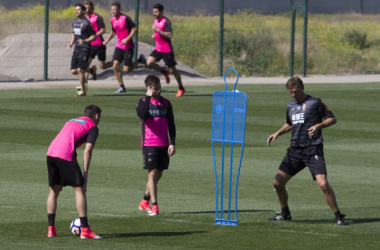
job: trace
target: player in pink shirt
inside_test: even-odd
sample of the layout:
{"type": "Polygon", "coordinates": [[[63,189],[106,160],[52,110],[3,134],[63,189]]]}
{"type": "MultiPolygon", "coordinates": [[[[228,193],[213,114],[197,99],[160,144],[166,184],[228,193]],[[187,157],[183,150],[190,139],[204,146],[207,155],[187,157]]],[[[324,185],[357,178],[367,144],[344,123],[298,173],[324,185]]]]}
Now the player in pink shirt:
{"type": "Polygon", "coordinates": [[[172,29],[170,20],[163,15],[164,6],[160,4],[155,4],[153,7],[153,15],[155,18],[152,28],[154,31],[152,38],[156,40],[156,44],[155,49],[149,56],[146,62],[147,66],[155,70],[164,74],[167,84],[170,84],[169,72],[173,73],[177,81],[179,88],[177,92],[176,97],[181,97],[185,92],[182,82],[181,76],[177,70],[175,65],[177,65],[175,58],[171,41],[172,35],[172,29]],[[165,70],[156,63],[163,59],[166,65],[169,67],[169,71],[165,70]]]}
{"type": "MultiPolygon", "coordinates": [[[[104,39],[102,35],[106,32],[106,30],[103,18],[99,14],[94,12],[94,5],[92,1],[84,1],[83,4],[86,8],[87,19],[89,20],[93,27],[96,33],[96,39],[91,42],[91,53],[89,59],[88,65],[90,66],[93,59],[97,56],[98,58],[98,64],[101,69],[106,69],[112,67],[112,62],[105,62],[106,58],[106,48],[103,44],[104,39]]],[[[97,79],[96,68],[95,64],[91,67],[89,67],[89,72],[85,73],[86,77],[85,87],[87,90],[88,81],[88,77],[89,73],[92,75],[94,81],[97,79]]]]}
{"type": "Polygon", "coordinates": [[[83,239],[91,238],[99,239],[102,237],[92,232],[88,225],[87,212],[87,202],[86,197],[88,173],[92,156],[92,151],[99,133],[98,126],[101,116],[101,109],[94,105],[88,105],[85,109],[83,116],[69,120],[64,126],[52,142],[49,147],[47,154],[47,166],[50,191],[47,200],[48,226],[48,237],[53,237],[57,236],[55,225],[55,219],[57,207],[57,199],[62,188],[66,186],[72,186],[74,190],[76,198],[76,206],[80,219],[82,228],[81,237],[83,239]],[[76,149],[86,142],[85,146],[83,159],[84,169],[84,176],[77,161],[76,149]]]}
{"type": "Polygon", "coordinates": [[[139,209],[143,211],[147,211],[149,215],[153,216],[158,215],[159,212],[157,200],[157,186],[158,182],[162,176],[164,170],[169,168],[169,157],[174,155],[176,151],[175,146],[175,142],[176,130],[174,120],[173,109],[170,101],[160,96],[161,86],[159,78],[152,75],[148,75],[145,80],[145,84],[147,89],[146,96],[140,99],[136,106],[137,115],[141,118],[142,132],[143,168],[148,170],[148,180],[145,193],[143,199],[139,205],[139,209]],[[152,208],[150,207],[149,202],[152,198],[152,208]]]}
{"type": "Polygon", "coordinates": [[[116,46],[113,57],[113,66],[114,72],[120,87],[115,93],[121,93],[126,92],[122,77],[122,73],[120,69],[120,63],[124,63],[123,72],[128,73],[132,71],[137,67],[139,63],[146,64],[146,59],[142,54],[134,63],[133,61],[134,49],[135,45],[133,41],[133,37],[137,31],[137,27],[130,17],[122,13],[120,3],[116,2],[111,5],[111,12],[113,16],[110,21],[111,21],[112,30],[108,38],[103,44],[106,45],[117,34],[117,41],[116,46]]]}

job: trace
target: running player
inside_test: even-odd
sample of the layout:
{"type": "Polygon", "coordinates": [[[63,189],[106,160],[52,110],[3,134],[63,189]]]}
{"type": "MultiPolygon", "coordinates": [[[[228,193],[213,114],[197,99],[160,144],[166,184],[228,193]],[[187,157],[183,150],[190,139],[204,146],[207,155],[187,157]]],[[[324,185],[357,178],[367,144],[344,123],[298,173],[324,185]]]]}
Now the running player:
{"type": "Polygon", "coordinates": [[[88,60],[90,56],[91,48],[91,42],[96,39],[96,34],[91,24],[84,16],[86,12],[86,7],[82,4],[79,3],[75,5],[75,10],[77,18],[73,20],[72,25],[73,33],[70,44],[68,46],[69,50],[75,43],[75,47],[72,58],[71,63],[71,73],[75,75],[79,75],[81,90],[77,91],[76,96],[86,96],[85,79],[85,73],[88,68],[88,60]]]}
{"type": "Polygon", "coordinates": [[[143,168],[148,170],[148,179],[144,196],[139,205],[139,209],[143,211],[147,211],[150,216],[158,215],[159,211],[157,200],[157,186],[158,182],[162,176],[164,170],[169,168],[169,157],[174,155],[176,151],[175,146],[176,127],[175,127],[173,111],[170,101],[164,98],[160,95],[161,91],[161,86],[159,78],[152,75],[148,75],[145,80],[145,84],[147,89],[146,96],[140,99],[137,103],[136,107],[137,115],[141,118],[142,134],[143,168]],[[149,202],[152,198],[152,206],[150,209],[149,202]],[[168,138],[168,131],[169,132],[170,142],[168,138]]]}
{"type": "Polygon", "coordinates": [[[287,120],[285,124],[275,133],[269,136],[266,143],[270,147],[270,143],[287,132],[292,131],[290,145],[273,181],[273,183],[281,208],[281,213],[271,218],[272,221],[281,220],[290,220],[292,219],[288,204],[288,194],[285,186],[290,179],[307,166],[309,169],[314,180],[316,180],[325,197],[328,204],[335,215],[336,222],[340,225],[349,225],[345,219],[345,215],[340,213],[334,192],[327,179],[327,173],[323,150],[323,144],[322,129],[334,125],[337,121],[334,115],[328,107],[318,98],[305,94],[302,80],[298,77],[292,77],[286,82],[286,87],[293,99],[287,106],[286,113],[287,120]]]}
{"type": "Polygon", "coordinates": [[[115,75],[120,86],[118,90],[114,93],[121,93],[126,92],[122,77],[122,73],[120,69],[120,64],[124,62],[123,71],[127,73],[131,72],[137,67],[139,63],[146,64],[146,58],[141,54],[137,61],[133,62],[134,49],[135,45],[133,41],[133,37],[137,31],[137,27],[130,17],[122,13],[121,12],[121,7],[120,3],[116,2],[111,5],[111,12],[113,16],[110,21],[111,21],[112,30],[106,41],[104,41],[104,45],[108,44],[111,39],[117,34],[117,41],[116,46],[113,57],[113,67],[115,75]]]}
{"type": "Polygon", "coordinates": [[[62,188],[66,186],[72,186],[74,190],[76,198],[76,206],[80,219],[82,228],[81,235],[82,239],[92,238],[99,239],[102,237],[92,232],[88,225],[87,212],[87,201],[86,197],[88,173],[92,156],[92,151],[99,133],[98,126],[101,116],[101,109],[94,105],[88,105],[85,109],[84,116],[69,120],[55,138],[50,145],[47,154],[47,167],[50,191],[47,200],[48,226],[48,237],[53,237],[57,236],[55,225],[55,219],[57,207],[57,199],[62,188]],[[76,149],[85,143],[83,160],[84,168],[84,174],[83,176],[79,165],[77,161],[77,156],[76,149]]]}
{"type": "MultiPolygon", "coordinates": [[[[98,63],[100,68],[104,70],[105,69],[112,67],[112,62],[105,62],[106,58],[106,48],[103,44],[104,39],[102,35],[106,32],[105,25],[102,16],[94,12],[94,5],[92,1],[84,1],[83,3],[86,8],[87,19],[89,20],[93,27],[96,33],[96,39],[91,42],[91,53],[88,64],[90,66],[93,59],[98,55],[98,63]]],[[[86,91],[87,89],[89,72],[92,75],[94,81],[97,77],[96,71],[97,69],[95,65],[89,68],[90,71],[85,73],[86,77],[85,85],[86,91]]]]}
{"type": "Polygon", "coordinates": [[[172,36],[172,29],[170,20],[163,15],[164,6],[160,4],[155,4],[153,7],[153,15],[155,19],[152,28],[154,31],[152,38],[156,40],[155,50],[151,53],[147,60],[147,66],[155,70],[164,74],[167,85],[170,83],[169,72],[173,73],[177,81],[179,89],[177,92],[176,97],[181,97],[185,92],[182,82],[181,76],[176,68],[177,63],[175,59],[173,48],[171,40],[172,36]],[[165,63],[169,68],[169,71],[166,70],[162,68],[156,63],[163,59],[165,63]]]}

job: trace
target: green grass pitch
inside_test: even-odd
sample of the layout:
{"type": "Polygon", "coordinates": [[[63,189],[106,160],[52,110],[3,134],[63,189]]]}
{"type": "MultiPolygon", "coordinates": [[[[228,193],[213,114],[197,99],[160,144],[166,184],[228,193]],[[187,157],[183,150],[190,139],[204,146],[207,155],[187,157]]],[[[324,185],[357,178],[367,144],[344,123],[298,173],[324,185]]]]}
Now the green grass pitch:
{"type": "MultiPolygon", "coordinates": [[[[380,83],[340,84],[305,84],[305,92],[323,99],[338,119],[338,124],[324,130],[326,160],[330,184],[334,188],[341,211],[347,215],[350,225],[346,227],[338,226],[318,187],[306,169],[289,182],[288,187],[290,208],[293,216],[292,222],[270,222],[266,220],[280,209],[271,182],[289,143],[289,134],[279,138],[269,147],[265,146],[267,137],[285,123],[285,108],[291,98],[283,85],[239,85],[238,89],[248,95],[248,108],[244,157],[241,170],[238,194],[238,227],[214,225],[215,213],[215,186],[211,144],[211,124],[212,96],[215,91],[225,89],[222,83],[217,86],[188,86],[185,97],[175,98],[175,87],[163,87],[163,95],[172,101],[177,127],[177,152],[159,184],[159,202],[161,215],[151,218],[137,209],[144,192],[147,178],[147,172],[142,169],[142,158],[140,146],[141,128],[135,109],[136,101],[145,94],[144,88],[131,88],[126,95],[113,95],[111,89],[91,89],[87,98],[74,98],[74,89],[0,90],[0,127],[1,131],[0,148],[1,155],[0,176],[0,244],[3,249],[210,249],[378,249],[380,244],[379,155],[380,83]],[[48,193],[46,162],[46,152],[49,144],[67,120],[81,115],[85,106],[92,103],[103,109],[99,138],[95,147],[89,173],[88,196],[88,217],[94,231],[103,236],[102,240],[83,240],[71,234],[69,227],[72,220],[77,217],[73,190],[69,187],[64,188],[59,198],[56,222],[58,238],[47,238],[46,200],[48,193]]],[[[82,148],[78,153],[78,161],[82,162],[82,148]]]]}

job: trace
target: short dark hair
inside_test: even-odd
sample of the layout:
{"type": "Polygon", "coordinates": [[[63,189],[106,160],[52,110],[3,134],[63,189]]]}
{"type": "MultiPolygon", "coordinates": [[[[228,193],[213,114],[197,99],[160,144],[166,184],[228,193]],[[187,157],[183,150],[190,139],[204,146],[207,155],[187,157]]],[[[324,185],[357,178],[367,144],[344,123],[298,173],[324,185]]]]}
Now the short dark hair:
{"type": "Polygon", "coordinates": [[[89,5],[94,11],[94,5],[92,1],[84,1],[83,4],[85,5],[89,5]]]}
{"type": "Polygon", "coordinates": [[[296,86],[303,88],[304,88],[303,81],[297,76],[289,78],[286,84],[286,88],[289,89],[290,89],[296,86]]]}
{"type": "Polygon", "coordinates": [[[153,6],[153,9],[157,9],[162,12],[164,10],[164,6],[162,5],[163,4],[157,3],[153,6]]]}
{"type": "Polygon", "coordinates": [[[111,4],[111,6],[115,6],[119,9],[121,9],[121,6],[119,2],[115,2],[111,4]]]}
{"type": "Polygon", "coordinates": [[[144,82],[146,87],[150,87],[151,86],[155,87],[159,85],[160,83],[160,79],[157,77],[153,75],[149,75],[145,78],[144,82]]]}
{"type": "Polygon", "coordinates": [[[82,10],[82,11],[86,11],[86,7],[81,3],[77,3],[75,6],[75,7],[80,6],[82,10]]]}
{"type": "Polygon", "coordinates": [[[99,114],[100,115],[102,111],[98,106],[92,104],[87,106],[86,107],[84,111],[84,115],[91,118],[93,117],[97,114],[99,114]]]}

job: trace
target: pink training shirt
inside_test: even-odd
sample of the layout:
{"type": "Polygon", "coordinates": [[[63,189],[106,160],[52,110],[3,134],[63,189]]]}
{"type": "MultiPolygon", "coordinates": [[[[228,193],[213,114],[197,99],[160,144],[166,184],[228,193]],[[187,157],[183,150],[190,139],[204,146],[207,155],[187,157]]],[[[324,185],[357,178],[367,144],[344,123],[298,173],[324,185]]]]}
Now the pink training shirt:
{"type": "MultiPolygon", "coordinates": [[[[89,20],[93,27],[95,31],[96,34],[101,28],[105,28],[105,25],[102,17],[96,13],[91,14],[93,15],[87,16],[88,21],[89,20]]],[[[92,46],[99,46],[103,44],[103,37],[101,36],[97,36],[97,38],[93,41],[91,43],[92,46]]]]}
{"type": "Polygon", "coordinates": [[[116,34],[117,36],[117,40],[116,47],[121,49],[124,50],[129,49],[133,49],[135,46],[133,39],[129,40],[127,44],[126,45],[122,44],[122,40],[128,37],[133,27],[134,29],[135,25],[136,24],[132,21],[130,17],[123,14],[121,14],[117,17],[112,17],[110,21],[111,21],[112,29],[116,34]]]}
{"type": "MultiPolygon", "coordinates": [[[[163,36],[156,31],[155,30],[155,34],[154,34],[156,42],[155,50],[159,52],[166,53],[172,52],[173,50],[172,44],[170,39],[164,36],[163,36]]],[[[172,32],[171,23],[169,19],[165,17],[160,18],[162,19],[155,19],[154,21],[154,25],[159,29],[165,32],[172,32]]]]}
{"type": "MultiPolygon", "coordinates": [[[[148,119],[144,119],[145,133],[145,139],[142,146],[169,146],[168,131],[168,124],[166,116],[168,101],[164,99],[166,106],[165,110],[159,107],[163,107],[161,105],[161,101],[158,99],[150,99],[150,103],[154,106],[149,109],[149,114],[154,117],[148,119]]],[[[145,101],[145,98],[142,99],[145,101]]]]}
{"type": "Polygon", "coordinates": [[[89,117],[83,116],[73,119],[69,120],[62,129],[52,142],[49,147],[47,154],[47,156],[56,157],[68,161],[74,161],[73,156],[76,155],[75,152],[76,148],[80,147],[86,141],[87,135],[92,127],[97,126],[89,117]]]}

